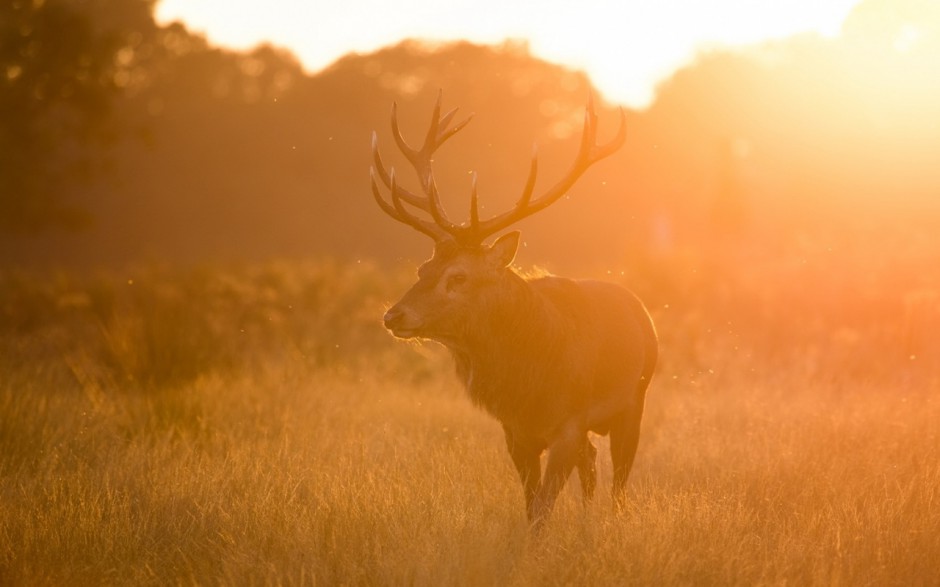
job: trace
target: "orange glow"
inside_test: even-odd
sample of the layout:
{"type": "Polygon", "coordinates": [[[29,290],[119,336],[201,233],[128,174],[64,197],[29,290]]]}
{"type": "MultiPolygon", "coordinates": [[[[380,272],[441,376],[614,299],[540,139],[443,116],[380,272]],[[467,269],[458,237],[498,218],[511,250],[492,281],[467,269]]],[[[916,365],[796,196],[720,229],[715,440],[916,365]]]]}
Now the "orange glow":
{"type": "Polygon", "coordinates": [[[368,4],[306,0],[162,0],[161,9],[186,6],[188,24],[154,25],[148,0],[0,0],[0,104],[0,584],[445,584],[463,576],[472,584],[754,584],[937,585],[940,534],[940,0],[664,0],[619,3],[652,12],[623,15],[612,0],[422,0],[368,4]],[[297,38],[343,37],[342,50],[359,49],[323,70],[272,47],[230,52],[193,31],[211,25],[300,49],[297,38]],[[858,4],[833,27],[787,19],[788,10],[858,4]],[[473,119],[454,136],[429,120],[441,90],[443,127],[473,119]],[[724,43],[689,60],[692,37],[724,43]],[[579,142],[589,95],[598,117],[579,142]],[[552,520],[538,536],[528,526],[551,510],[552,520]],[[295,21],[275,38],[277,18],[295,21]],[[382,46],[410,35],[433,39],[382,46]],[[501,42],[509,31],[527,42],[501,42]]]}

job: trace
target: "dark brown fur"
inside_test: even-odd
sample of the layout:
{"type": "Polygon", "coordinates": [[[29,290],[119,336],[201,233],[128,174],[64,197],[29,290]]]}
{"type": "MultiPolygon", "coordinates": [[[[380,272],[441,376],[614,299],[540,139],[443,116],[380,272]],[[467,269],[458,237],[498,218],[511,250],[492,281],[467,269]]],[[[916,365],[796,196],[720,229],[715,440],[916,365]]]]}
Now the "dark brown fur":
{"type": "Polygon", "coordinates": [[[578,467],[584,496],[590,499],[596,483],[595,451],[587,432],[611,435],[615,501],[621,502],[637,446],[645,395],[658,357],[656,335],[651,319],[640,301],[626,289],[610,283],[551,277],[524,279],[510,267],[518,242],[518,232],[506,234],[493,245],[462,246],[450,241],[438,242],[433,257],[419,269],[419,280],[386,315],[386,325],[396,336],[435,339],[449,348],[455,357],[458,373],[473,401],[502,422],[509,451],[524,486],[528,516],[533,523],[541,525],[573,468],[578,467]],[[549,453],[544,478],[541,473],[540,456],[546,449],[549,453]]]}

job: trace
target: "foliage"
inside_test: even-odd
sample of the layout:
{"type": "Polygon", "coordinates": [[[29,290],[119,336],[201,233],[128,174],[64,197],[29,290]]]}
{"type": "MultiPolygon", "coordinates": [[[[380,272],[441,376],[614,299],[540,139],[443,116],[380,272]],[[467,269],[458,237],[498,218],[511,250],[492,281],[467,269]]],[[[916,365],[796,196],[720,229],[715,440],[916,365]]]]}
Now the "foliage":
{"type": "Polygon", "coordinates": [[[284,265],[274,264],[229,270],[179,269],[151,266],[87,278],[61,274],[53,278],[40,278],[23,273],[0,275],[3,303],[0,307],[0,345],[8,366],[22,362],[35,369],[66,370],[80,383],[98,388],[147,391],[189,384],[200,378],[239,372],[263,365],[270,355],[292,359],[311,368],[355,369],[358,363],[383,354],[388,342],[380,320],[381,302],[378,275],[364,265],[342,266],[333,263],[284,265]]]}
{"type": "Polygon", "coordinates": [[[84,210],[67,198],[77,184],[87,182],[101,167],[101,147],[113,141],[115,129],[110,123],[113,103],[119,97],[122,84],[120,73],[131,64],[133,52],[130,44],[140,24],[148,22],[151,0],[99,0],[93,3],[70,0],[13,0],[0,5],[0,154],[0,231],[35,231],[52,226],[74,227],[86,221],[84,210]]]}

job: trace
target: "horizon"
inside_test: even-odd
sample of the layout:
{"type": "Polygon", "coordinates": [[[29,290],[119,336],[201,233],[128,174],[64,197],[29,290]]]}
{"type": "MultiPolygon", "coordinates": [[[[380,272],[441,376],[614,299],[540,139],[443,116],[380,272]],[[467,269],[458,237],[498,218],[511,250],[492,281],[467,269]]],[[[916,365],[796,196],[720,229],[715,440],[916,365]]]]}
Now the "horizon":
{"type": "Polygon", "coordinates": [[[492,47],[507,42],[524,42],[534,57],[585,72],[606,100],[638,109],[651,105],[657,86],[681,68],[693,62],[701,52],[718,48],[743,48],[808,33],[829,37],[838,36],[848,15],[858,6],[861,0],[837,0],[776,3],[768,0],[741,5],[733,0],[719,0],[706,4],[676,0],[645,7],[632,19],[625,19],[624,8],[611,0],[594,0],[588,5],[575,6],[557,0],[540,6],[543,18],[533,18],[527,4],[478,3],[456,2],[443,11],[436,2],[413,6],[404,14],[390,6],[370,0],[358,0],[354,8],[348,4],[318,7],[296,0],[278,0],[279,10],[271,10],[272,3],[226,2],[219,0],[159,0],[155,10],[156,21],[162,25],[178,21],[219,47],[246,51],[265,43],[289,50],[310,74],[318,73],[348,54],[374,52],[409,39],[434,43],[465,41],[492,47]],[[361,19],[362,12],[369,12],[373,18],[361,19]],[[625,53],[641,58],[624,59],[625,53]],[[310,21],[320,24],[311,31],[310,21]]]}

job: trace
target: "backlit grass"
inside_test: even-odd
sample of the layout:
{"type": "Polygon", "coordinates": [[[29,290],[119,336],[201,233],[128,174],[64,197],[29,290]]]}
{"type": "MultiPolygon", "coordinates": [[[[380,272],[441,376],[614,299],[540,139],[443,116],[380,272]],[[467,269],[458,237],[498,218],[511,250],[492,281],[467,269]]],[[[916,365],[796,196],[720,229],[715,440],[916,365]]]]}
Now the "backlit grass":
{"type": "Polygon", "coordinates": [[[885,365],[860,375],[856,361],[843,358],[846,344],[875,356],[880,334],[858,329],[850,342],[830,336],[813,347],[780,348],[758,337],[761,329],[727,328],[726,305],[710,315],[688,304],[654,309],[664,340],[664,360],[651,389],[627,512],[611,511],[609,456],[601,449],[599,496],[586,506],[572,482],[541,537],[529,535],[519,486],[497,423],[471,406],[458,387],[446,352],[394,342],[380,328],[382,305],[409,277],[386,277],[369,268],[325,265],[191,272],[150,269],[128,276],[6,278],[0,377],[0,584],[96,584],[635,585],[667,584],[936,585],[940,540],[940,386],[930,363],[884,376],[885,365]]]}

